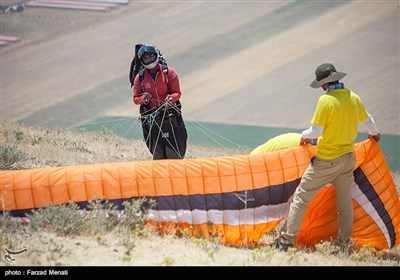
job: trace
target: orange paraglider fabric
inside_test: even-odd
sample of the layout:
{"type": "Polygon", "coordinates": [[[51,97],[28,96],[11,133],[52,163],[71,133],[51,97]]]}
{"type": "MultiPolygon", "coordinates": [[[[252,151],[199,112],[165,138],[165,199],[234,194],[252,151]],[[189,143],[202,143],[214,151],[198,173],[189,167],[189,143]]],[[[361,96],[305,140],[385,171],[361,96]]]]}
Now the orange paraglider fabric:
{"type": "MultiPolygon", "coordinates": [[[[213,158],[174,160],[125,162],[23,170],[0,171],[0,197],[1,211],[10,211],[13,216],[22,216],[34,209],[51,205],[59,205],[74,201],[83,207],[92,199],[103,198],[122,208],[122,201],[141,198],[147,198],[155,200],[157,206],[149,211],[149,224],[157,227],[161,233],[186,229],[192,235],[216,238],[223,243],[237,246],[257,244],[263,236],[277,226],[287,215],[293,194],[312,156],[316,155],[316,147],[309,145],[304,145],[270,153],[213,158]]],[[[355,144],[354,151],[357,163],[354,169],[355,181],[353,188],[354,224],[352,237],[360,245],[367,245],[384,249],[400,245],[400,201],[392,178],[378,144],[369,140],[355,144]]],[[[333,238],[337,233],[335,194],[333,186],[327,185],[317,195],[308,207],[297,241],[298,245],[309,247],[319,242],[333,238]]]]}

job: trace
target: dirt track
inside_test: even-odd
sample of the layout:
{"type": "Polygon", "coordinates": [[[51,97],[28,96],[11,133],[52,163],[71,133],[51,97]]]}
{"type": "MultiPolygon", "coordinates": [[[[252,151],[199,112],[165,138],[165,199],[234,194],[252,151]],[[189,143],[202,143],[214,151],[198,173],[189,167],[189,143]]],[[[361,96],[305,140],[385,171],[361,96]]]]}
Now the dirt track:
{"type": "Polygon", "coordinates": [[[340,71],[348,73],[343,82],[362,97],[368,109],[377,122],[382,133],[400,135],[400,78],[399,1],[369,2],[360,1],[346,2],[292,2],[288,1],[258,2],[141,2],[131,1],[130,5],[124,6],[110,13],[86,12],[37,8],[26,8],[22,14],[1,14],[1,35],[22,37],[19,43],[1,49],[1,122],[21,121],[27,124],[49,127],[70,125],[88,122],[102,116],[136,116],[138,108],[131,103],[131,91],[128,81],[128,70],[135,43],[145,42],[157,45],[180,75],[183,98],[184,113],[187,120],[278,127],[307,128],[321,90],[311,89],[308,85],[313,80],[315,67],[324,62],[333,62],[340,71]]]}

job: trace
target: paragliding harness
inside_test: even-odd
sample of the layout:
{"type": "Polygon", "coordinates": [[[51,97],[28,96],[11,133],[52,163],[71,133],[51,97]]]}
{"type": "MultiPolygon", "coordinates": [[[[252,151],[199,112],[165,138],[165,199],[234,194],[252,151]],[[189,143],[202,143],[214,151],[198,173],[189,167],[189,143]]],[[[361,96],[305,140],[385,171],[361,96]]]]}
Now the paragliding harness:
{"type": "MultiPolygon", "coordinates": [[[[179,100],[173,104],[167,107],[167,104],[163,104],[157,107],[151,108],[147,105],[143,104],[140,105],[140,117],[139,117],[142,127],[144,139],[149,150],[153,155],[156,143],[160,141],[164,144],[170,146],[182,158],[184,157],[186,150],[186,141],[187,137],[186,130],[181,113],[181,104],[179,100]]],[[[143,82],[144,76],[144,68],[136,54],[143,44],[137,44],[135,47],[135,54],[131,64],[129,76],[130,82],[132,87],[134,83],[135,76],[139,74],[139,80],[144,91],[144,86],[143,82]]],[[[168,68],[166,60],[158,49],[157,49],[163,74],[167,85],[168,96],[170,93],[170,89],[168,81],[168,68]]]]}

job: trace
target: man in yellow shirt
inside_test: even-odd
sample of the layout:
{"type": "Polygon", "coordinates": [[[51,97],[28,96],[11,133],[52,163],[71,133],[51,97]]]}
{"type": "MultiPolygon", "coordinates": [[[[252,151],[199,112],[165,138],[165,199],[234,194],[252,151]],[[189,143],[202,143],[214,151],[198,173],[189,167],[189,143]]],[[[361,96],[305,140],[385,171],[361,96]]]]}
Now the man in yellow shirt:
{"type": "Polygon", "coordinates": [[[340,81],[347,73],[337,72],[335,66],[329,63],[325,63],[317,67],[315,72],[316,78],[310,85],[313,89],[321,87],[326,92],[319,99],[309,128],[301,133],[300,145],[309,143],[311,139],[318,138],[317,155],[313,157],[310,164],[307,168],[295,193],[289,212],[286,230],[282,231],[281,236],[275,244],[275,249],[286,251],[289,247],[293,247],[296,238],[300,229],[307,206],[320,189],[328,183],[333,183],[336,193],[336,203],[338,210],[338,232],[337,243],[345,245],[350,242],[353,220],[353,213],[351,189],[354,182],[353,171],[355,163],[353,152],[353,145],[358,132],[358,122],[363,123],[369,130],[369,138],[379,142],[380,136],[374,120],[365,108],[363,103],[359,96],[344,86],[340,81]]]}

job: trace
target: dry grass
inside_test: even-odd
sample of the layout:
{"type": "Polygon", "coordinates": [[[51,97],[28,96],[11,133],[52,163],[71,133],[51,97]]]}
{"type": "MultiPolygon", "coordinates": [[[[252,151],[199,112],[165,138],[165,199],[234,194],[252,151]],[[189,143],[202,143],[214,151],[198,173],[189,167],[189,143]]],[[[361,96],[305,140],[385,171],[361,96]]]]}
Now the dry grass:
{"type": "MultiPolygon", "coordinates": [[[[8,165],[7,169],[24,169],[48,167],[99,163],[143,160],[150,160],[151,156],[144,142],[140,140],[131,140],[117,136],[105,130],[98,133],[83,131],[73,131],[62,128],[60,129],[50,129],[36,128],[24,126],[15,123],[13,124],[1,124],[1,131],[0,140],[2,144],[2,149],[14,150],[13,154],[17,157],[14,163],[7,162],[4,158],[0,159],[0,165],[8,165]]],[[[215,157],[238,154],[235,150],[197,146],[192,146],[189,144],[187,150],[186,158],[215,157]]]]}
{"type": "MultiPolygon", "coordinates": [[[[15,256],[17,265],[27,265],[50,266],[56,265],[83,266],[236,266],[400,266],[399,246],[389,251],[378,251],[366,248],[354,252],[342,251],[327,242],[319,245],[315,251],[292,250],[286,253],[279,252],[268,246],[253,248],[235,248],[222,245],[212,240],[166,235],[160,236],[141,226],[144,221],[137,221],[124,227],[128,222],[112,218],[102,219],[96,216],[96,223],[82,222],[79,217],[95,219],[93,216],[76,216],[76,209],[72,206],[61,209],[54,209],[36,217],[36,222],[26,226],[17,223],[6,215],[1,216],[1,254],[7,248],[16,251],[28,246],[27,254],[15,256]],[[50,216],[57,212],[58,223],[48,222],[50,216]]],[[[71,131],[64,129],[46,129],[27,127],[16,124],[2,124],[0,139],[2,144],[0,164],[3,169],[18,169],[99,163],[106,162],[145,160],[151,159],[143,141],[125,139],[104,131],[97,133],[71,131]]],[[[236,151],[194,146],[188,146],[187,158],[233,155],[236,151]]],[[[400,183],[400,174],[393,174],[398,191],[400,183]]],[[[1,265],[9,265],[2,256],[0,261],[1,265]]],[[[133,218],[136,209],[134,206],[131,213],[133,218]]],[[[95,208],[100,204],[93,204],[95,208]]]]}

